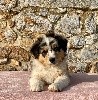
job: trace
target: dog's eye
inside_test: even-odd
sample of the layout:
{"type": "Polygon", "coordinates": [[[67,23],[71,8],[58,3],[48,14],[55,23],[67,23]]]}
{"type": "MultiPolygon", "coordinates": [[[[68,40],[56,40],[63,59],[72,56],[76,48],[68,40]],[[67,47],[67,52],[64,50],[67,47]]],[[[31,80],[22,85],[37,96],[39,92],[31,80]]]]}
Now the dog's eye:
{"type": "Polygon", "coordinates": [[[43,57],[45,57],[48,51],[45,51],[45,49],[42,53],[43,57]]]}
{"type": "Polygon", "coordinates": [[[52,50],[57,51],[58,51],[58,47],[56,47],[52,50]]]}
{"type": "Polygon", "coordinates": [[[48,52],[44,50],[42,53],[46,53],[48,52]]]}

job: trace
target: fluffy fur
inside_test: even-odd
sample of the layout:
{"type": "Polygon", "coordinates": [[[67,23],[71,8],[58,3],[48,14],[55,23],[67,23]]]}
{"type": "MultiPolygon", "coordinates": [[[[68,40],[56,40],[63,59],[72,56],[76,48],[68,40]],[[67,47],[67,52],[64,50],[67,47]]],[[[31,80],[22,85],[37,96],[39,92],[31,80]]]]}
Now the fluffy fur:
{"type": "Polygon", "coordinates": [[[53,91],[61,91],[66,87],[67,87],[70,81],[68,74],[67,67],[67,40],[61,36],[59,35],[54,34],[53,32],[49,32],[48,34],[40,36],[37,40],[33,45],[31,49],[31,51],[35,58],[33,62],[33,66],[31,76],[29,81],[30,83],[30,90],[35,91],[40,91],[44,90],[44,85],[47,84],[49,85],[48,90],[53,91]]]}

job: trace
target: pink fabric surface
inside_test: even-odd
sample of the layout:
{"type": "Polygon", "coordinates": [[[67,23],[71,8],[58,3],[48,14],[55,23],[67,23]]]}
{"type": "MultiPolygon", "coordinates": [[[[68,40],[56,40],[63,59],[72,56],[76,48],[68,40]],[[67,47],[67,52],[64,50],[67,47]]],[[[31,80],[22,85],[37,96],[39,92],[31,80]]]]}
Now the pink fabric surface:
{"type": "Polygon", "coordinates": [[[98,74],[90,74],[92,75],[84,74],[80,73],[74,74],[71,75],[71,81],[70,85],[61,92],[49,92],[46,87],[45,91],[39,92],[33,92],[29,90],[29,86],[28,82],[30,73],[28,72],[10,72],[4,71],[6,72],[0,72],[0,100],[98,100],[98,74]]]}

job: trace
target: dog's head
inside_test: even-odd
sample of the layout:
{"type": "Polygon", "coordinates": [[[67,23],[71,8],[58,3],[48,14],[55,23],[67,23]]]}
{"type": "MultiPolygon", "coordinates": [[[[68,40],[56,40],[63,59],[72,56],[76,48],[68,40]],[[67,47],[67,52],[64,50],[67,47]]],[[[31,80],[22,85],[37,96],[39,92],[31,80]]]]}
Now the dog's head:
{"type": "Polygon", "coordinates": [[[64,59],[67,49],[67,39],[66,39],[62,36],[55,34],[51,31],[50,31],[45,35],[43,35],[37,39],[37,40],[33,45],[31,49],[31,54],[32,52],[35,58],[36,59],[37,59],[42,63],[47,65],[48,64],[56,64],[60,62],[64,59]]]}

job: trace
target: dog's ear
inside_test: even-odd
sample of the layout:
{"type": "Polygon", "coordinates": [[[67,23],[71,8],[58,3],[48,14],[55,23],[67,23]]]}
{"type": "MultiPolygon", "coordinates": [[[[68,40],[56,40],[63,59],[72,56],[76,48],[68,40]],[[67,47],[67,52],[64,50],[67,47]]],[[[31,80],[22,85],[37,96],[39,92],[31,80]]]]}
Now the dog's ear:
{"type": "Polygon", "coordinates": [[[58,42],[59,48],[63,50],[65,53],[67,50],[67,46],[68,40],[67,39],[60,35],[55,35],[55,38],[58,42]]]}
{"type": "Polygon", "coordinates": [[[30,52],[34,55],[35,59],[38,58],[39,54],[39,52],[40,46],[39,46],[42,40],[42,37],[39,37],[32,46],[30,52]]]}

